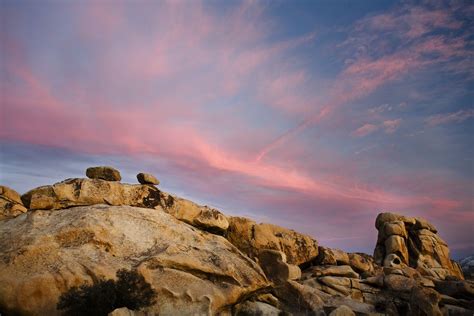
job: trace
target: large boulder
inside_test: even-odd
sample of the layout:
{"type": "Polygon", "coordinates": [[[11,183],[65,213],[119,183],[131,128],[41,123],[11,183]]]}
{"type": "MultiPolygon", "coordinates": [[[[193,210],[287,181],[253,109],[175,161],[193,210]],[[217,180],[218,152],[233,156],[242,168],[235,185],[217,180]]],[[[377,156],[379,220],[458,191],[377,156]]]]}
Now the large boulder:
{"type": "Polygon", "coordinates": [[[318,251],[318,255],[315,260],[314,263],[318,265],[347,265],[351,262],[347,253],[339,249],[335,248],[331,248],[327,247],[319,246],[318,251]]]}
{"type": "Polygon", "coordinates": [[[376,267],[373,257],[369,255],[361,253],[350,253],[348,254],[349,260],[349,264],[354,270],[362,275],[367,276],[373,275],[375,273],[376,267]]]}
{"type": "Polygon", "coordinates": [[[28,210],[24,206],[22,202],[19,194],[14,190],[8,187],[0,185],[0,220],[11,218],[15,217],[26,212],[28,210]]]}
{"type": "Polygon", "coordinates": [[[287,281],[287,282],[280,284],[274,288],[275,293],[287,312],[288,311],[296,315],[325,315],[323,308],[324,308],[323,297],[325,293],[319,291],[309,286],[293,281],[287,281]]]}
{"type": "Polygon", "coordinates": [[[120,172],[116,169],[112,167],[106,166],[99,166],[97,167],[91,167],[86,170],[86,176],[91,179],[100,179],[108,181],[120,181],[121,177],[120,172]]]}
{"type": "Polygon", "coordinates": [[[288,280],[295,280],[301,278],[301,271],[299,267],[295,265],[289,264],[286,261],[286,256],[283,252],[275,250],[269,249],[262,249],[259,254],[259,263],[266,275],[268,279],[276,283],[284,282],[288,280]]]}
{"type": "Polygon", "coordinates": [[[51,185],[43,186],[33,189],[22,195],[22,199],[25,205],[31,210],[49,210],[62,209],[70,207],[79,206],[101,204],[105,204],[117,206],[124,205],[150,208],[161,207],[162,199],[160,192],[156,187],[137,184],[124,184],[114,181],[109,181],[98,179],[73,178],[51,185]]]}
{"type": "Polygon", "coordinates": [[[415,268],[424,275],[440,279],[444,279],[450,275],[463,280],[463,274],[458,264],[450,259],[448,246],[439,236],[435,227],[425,219],[409,217],[392,213],[382,213],[377,216],[375,225],[378,231],[377,245],[374,251],[374,259],[377,264],[389,267],[393,267],[398,264],[401,268],[405,265],[415,268]]]}
{"type": "Polygon", "coordinates": [[[309,236],[278,226],[264,223],[259,224],[249,219],[241,217],[229,217],[229,227],[226,234],[228,240],[251,258],[257,258],[261,249],[271,249],[281,251],[285,253],[288,263],[292,264],[299,265],[312,261],[318,254],[318,242],[309,236]]]}
{"type": "Polygon", "coordinates": [[[123,206],[96,205],[83,207],[74,207],[58,211],[32,211],[9,220],[0,222],[0,309],[7,314],[34,315],[59,315],[56,306],[59,296],[70,288],[102,278],[114,279],[118,269],[137,269],[158,293],[156,303],[148,312],[161,315],[212,314],[230,311],[231,306],[268,285],[267,279],[259,266],[243,254],[223,237],[201,231],[160,210],[123,206]]]}
{"type": "Polygon", "coordinates": [[[212,232],[218,232],[222,233],[227,229],[228,225],[226,217],[218,211],[204,206],[200,206],[190,201],[174,197],[166,193],[151,185],[133,184],[127,184],[97,179],[89,179],[76,178],[65,180],[55,184],[36,188],[24,194],[21,198],[27,207],[32,210],[43,209],[41,210],[60,209],[76,206],[103,204],[118,206],[123,205],[150,208],[157,208],[162,209],[179,219],[193,225],[212,232]]]}
{"type": "Polygon", "coordinates": [[[226,216],[216,209],[199,205],[189,200],[173,196],[163,192],[162,191],[165,211],[177,218],[189,224],[215,233],[223,234],[229,228],[229,222],[226,216]]]}

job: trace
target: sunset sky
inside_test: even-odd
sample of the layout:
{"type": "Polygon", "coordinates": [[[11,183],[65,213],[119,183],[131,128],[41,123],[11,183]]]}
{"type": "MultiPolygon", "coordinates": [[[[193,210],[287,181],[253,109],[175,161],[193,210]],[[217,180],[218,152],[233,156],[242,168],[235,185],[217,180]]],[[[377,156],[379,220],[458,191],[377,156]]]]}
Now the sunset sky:
{"type": "Polygon", "coordinates": [[[376,241],[375,216],[384,209],[431,220],[449,245],[455,259],[473,253],[474,197],[474,106],[474,6],[471,1],[429,2],[357,1],[143,1],[4,1],[0,2],[0,65],[1,77],[0,140],[0,182],[22,193],[32,188],[74,177],[84,177],[87,166],[112,165],[122,172],[123,182],[136,183],[137,172],[150,172],[160,179],[163,190],[215,207],[230,215],[239,215],[288,227],[315,237],[320,244],[350,251],[372,252],[376,241]]]}

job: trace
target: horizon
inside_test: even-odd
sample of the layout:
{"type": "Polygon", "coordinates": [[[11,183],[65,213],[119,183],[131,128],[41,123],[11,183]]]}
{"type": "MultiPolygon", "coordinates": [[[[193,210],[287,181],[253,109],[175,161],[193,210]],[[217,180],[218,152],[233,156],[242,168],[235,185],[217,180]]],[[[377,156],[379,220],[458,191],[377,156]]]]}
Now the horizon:
{"type": "Polygon", "coordinates": [[[474,253],[471,231],[474,226],[473,104],[473,5],[468,2],[345,1],[325,1],[143,1],[138,3],[98,1],[65,2],[1,1],[1,58],[0,183],[23,193],[38,186],[51,184],[73,177],[84,177],[87,166],[109,165],[122,172],[123,182],[137,183],[135,174],[148,171],[159,179],[162,190],[221,210],[226,215],[243,216],[293,229],[316,238],[319,245],[372,254],[376,241],[375,216],[383,211],[423,217],[433,223],[450,248],[452,257],[458,259],[474,253]]]}

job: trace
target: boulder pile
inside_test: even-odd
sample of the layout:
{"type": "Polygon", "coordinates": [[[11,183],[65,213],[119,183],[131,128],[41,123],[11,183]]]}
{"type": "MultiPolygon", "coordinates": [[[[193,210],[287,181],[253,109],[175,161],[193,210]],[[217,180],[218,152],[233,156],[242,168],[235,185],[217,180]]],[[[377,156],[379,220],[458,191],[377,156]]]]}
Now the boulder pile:
{"type": "MultiPolygon", "coordinates": [[[[376,220],[378,238],[373,256],[361,253],[348,253],[319,245],[312,237],[285,228],[240,217],[227,216],[215,208],[198,204],[162,191],[156,186],[160,182],[151,174],[141,173],[137,175],[138,184],[121,183],[120,171],[105,166],[86,169],[87,178],[67,179],[58,183],[32,189],[21,196],[8,187],[0,186],[0,315],[63,315],[57,307],[60,296],[75,286],[93,284],[102,279],[114,279],[118,270],[125,269],[137,270],[158,294],[153,304],[138,311],[120,307],[109,314],[114,316],[151,315],[472,315],[474,311],[474,282],[464,279],[463,271],[458,264],[450,259],[448,246],[439,236],[435,227],[425,220],[391,213],[380,213],[376,220]]],[[[464,273],[472,273],[472,258],[462,262],[464,273]]]]}

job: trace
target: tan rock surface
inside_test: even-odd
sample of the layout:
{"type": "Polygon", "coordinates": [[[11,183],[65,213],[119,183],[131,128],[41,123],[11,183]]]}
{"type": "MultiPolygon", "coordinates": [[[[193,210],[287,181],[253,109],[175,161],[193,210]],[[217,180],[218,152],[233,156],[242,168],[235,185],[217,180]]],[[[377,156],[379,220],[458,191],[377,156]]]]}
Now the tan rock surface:
{"type": "Polygon", "coordinates": [[[68,179],[52,185],[39,187],[29,191],[21,197],[24,202],[30,209],[35,210],[40,209],[44,210],[55,209],[61,209],[76,206],[103,204],[118,206],[123,205],[150,208],[156,208],[163,209],[175,217],[189,224],[214,232],[224,232],[228,226],[228,222],[226,218],[223,214],[216,210],[201,206],[188,200],[174,197],[164,192],[153,186],[138,184],[127,184],[97,179],[88,179],[77,178],[73,179],[68,179]]]}
{"type": "Polygon", "coordinates": [[[378,236],[377,243],[374,253],[374,258],[375,262],[386,267],[393,267],[397,265],[401,267],[405,264],[417,269],[421,273],[426,276],[430,276],[439,279],[444,279],[449,276],[453,276],[458,278],[463,279],[463,275],[459,265],[450,259],[449,249],[445,241],[438,235],[435,227],[425,219],[419,217],[415,218],[405,216],[391,213],[382,213],[377,216],[375,225],[378,230],[378,236]]]}
{"type": "Polygon", "coordinates": [[[24,206],[18,193],[12,189],[8,187],[0,185],[0,220],[11,218],[15,217],[26,212],[28,210],[24,206]]]}
{"type": "Polygon", "coordinates": [[[154,176],[150,174],[146,173],[140,173],[138,174],[137,175],[137,179],[140,184],[146,184],[157,185],[160,183],[158,179],[154,176]]]}
{"type": "Polygon", "coordinates": [[[106,166],[99,166],[97,167],[93,167],[87,168],[86,172],[86,176],[89,178],[94,179],[100,179],[108,181],[121,181],[121,177],[120,172],[116,169],[112,167],[106,166]]]}
{"type": "Polygon", "coordinates": [[[318,256],[315,261],[316,264],[321,265],[348,265],[350,261],[347,253],[339,249],[335,248],[331,248],[327,247],[319,246],[318,251],[318,256]]]}
{"type": "Polygon", "coordinates": [[[286,256],[283,252],[275,250],[269,249],[264,249],[259,251],[259,263],[266,275],[268,279],[273,281],[277,283],[282,282],[289,280],[295,280],[301,278],[301,271],[299,267],[295,265],[289,264],[286,261],[286,256]]]}
{"type": "Polygon", "coordinates": [[[226,234],[228,240],[251,258],[257,258],[260,249],[271,249],[281,251],[285,253],[288,263],[298,265],[311,261],[318,255],[318,248],[317,241],[309,236],[278,226],[264,223],[260,225],[249,219],[241,217],[229,217],[229,227],[226,234]]]}
{"type": "Polygon", "coordinates": [[[260,267],[222,237],[200,231],[159,210],[122,206],[94,205],[96,206],[78,207],[57,211],[34,211],[0,223],[0,309],[6,311],[16,311],[23,315],[59,315],[55,308],[59,295],[71,287],[102,277],[115,278],[116,271],[122,268],[136,268],[158,293],[158,303],[150,310],[162,314],[191,314],[214,313],[226,310],[244,296],[267,285],[267,281],[260,267]]]}

